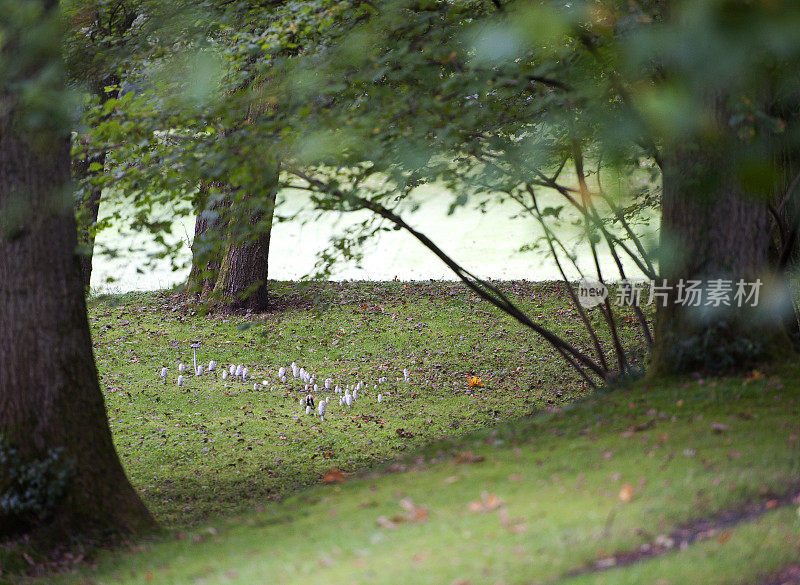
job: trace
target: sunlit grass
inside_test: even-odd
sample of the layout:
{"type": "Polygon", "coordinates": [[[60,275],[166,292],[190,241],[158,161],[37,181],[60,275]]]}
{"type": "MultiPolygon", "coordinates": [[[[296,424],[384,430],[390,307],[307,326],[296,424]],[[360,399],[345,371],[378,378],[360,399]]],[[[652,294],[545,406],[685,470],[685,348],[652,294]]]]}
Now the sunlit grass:
{"type": "MultiPolygon", "coordinates": [[[[430,446],[383,470],[338,484],[315,487],[250,513],[153,542],[137,552],[105,556],[98,569],[56,583],[136,584],[141,583],[398,583],[523,583],[560,581],[572,571],[584,569],[621,551],[636,550],[685,523],[756,502],[780,498],[800,483],[800,369],[793,367],[750,382],[740,378],[635,385],[596,396],[573,407],[501,425],[430,446]]],[[[800,518],[795,504],[779,507],[760,518],[736,524],[681,551],[680,541],[663,557],[642,560],[632,566],[575,578],[577,582],[623,583],[660,582],[751,583],[796,559],[800,553],[800,518]]]]}

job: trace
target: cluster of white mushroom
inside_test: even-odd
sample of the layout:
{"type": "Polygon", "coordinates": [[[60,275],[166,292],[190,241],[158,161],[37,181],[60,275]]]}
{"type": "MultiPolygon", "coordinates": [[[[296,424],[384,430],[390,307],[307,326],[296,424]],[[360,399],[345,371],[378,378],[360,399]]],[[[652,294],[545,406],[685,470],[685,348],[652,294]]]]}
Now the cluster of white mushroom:
{"type": "MultiPolygon", "coordinates": [[[[330,400],[330,395],[321,400],[315,406],[315,395],[320,391],[320,387],[317,383],[317,376],[300,366],[296,362],[292,362],[289,367],[292,377],[303,382],[305,397],[301,399],[301,404],[305,409],[307,415],[318,415],[324,422],[330,400]]],[[[350,410],[360,395],[365,393],[365,384],[362,380],[355,384],[347,385],[343,388],[336,384],[332,378],[326,378],[322,383],[325,390],[333,390],[334,394],[339,394],[339,406],[350,410]]],[[[221,378],[224,382],[228,380],[246,382],[250,373],[248,367],[243,364],[231,364],[228,368],[222,368],[221,378]]],[[[196,349],[197,345],[193,345],[194,353],[194,376],[201,376],[205,373],[217,375],[217,361],[211,360],[206,367],[197,364],[196,349]]],[[[179,362],[177,385],[182,388],[186,380],[187,365],[179,362]]],[[[277,376],[281,383],[286,384],[288,370],[282,366],[277,369],[277,376]]],[[[255,382],[252,390],[257,391],[260,387],[267,388],[271,385],[265,378],[261,384],[255,382]]],[[[167,382],[168,368],[162,367],[160,375],[165,385],[167,382]]],[[[410,381],[410,371],[404,368],[402,372],[405,383],[410,381]]],[[[377,390],[378,385],[387,381],[388,377],[380,377],[372,389],[377,390]]],[[[378,392],[376,398],[378,403],[383,402],[383,394],[378,392]]]]}
{"type": "MultiPolygon", "coordinates": [[[[226,380],[229,378],[243,381],[247,380],[249,373],[248,368],[242,364],[231,364],[229,368],[222,370],[222,380],[226,380]]],[[[206,373],[216,375],[217,369],[217,361],[211,360],[206,367],[201,364],[193,366],[195,376],[202,376],[206,373]]],[[[182,388],[187,378],[187,366],[182,363],[178,363],[178,370],[177,385],[182,388]]],[[[165,385],[168,377],[168,367],[162,367],[160,375],[165,385]]]]}

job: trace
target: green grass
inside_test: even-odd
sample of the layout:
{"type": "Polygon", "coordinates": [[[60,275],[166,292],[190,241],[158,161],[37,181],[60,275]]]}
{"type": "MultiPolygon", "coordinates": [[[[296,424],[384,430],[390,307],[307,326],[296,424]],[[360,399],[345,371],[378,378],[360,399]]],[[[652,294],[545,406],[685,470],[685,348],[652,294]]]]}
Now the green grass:
{"type": "MultiPolygon", "coordinates": [[[[207,316],[164,293],[141,293],[95,298],[89,308],[98,365],[115,441],[131,478],[158,519],[170,526],[191,524],[223,513],[230,514],[290,493],[301,485],[314,483],[329,469],[360,470],[446,436],[456,436],[505,420],[526,416],[550,404],[563,403],[586,394],[586,388],[551,349],[456,283],[337,283],[304,287],[279,283],[274,288],[279,308],[260,317],[207,316]],[[324,423],[306,415],[299,402],[305,395],[302,383],[277,384],[276,369],[294,361],[319,374],[318,383],[330,376],[341,387],[364,379],[368,387],[350,413],[342,411],[332,390],[329,415],[324,423]],[[211,376],[189,377],[183,390],[176,387],[177,363],[192,364],[192,341],[202,342],[198,360],[248,365],[253,381],[271,380],[271,390],[253,392],[251,383],[223,383],[211,376]],[[471,374],[482,378],[486,387],[470,391],[466,381],[471,374]],[[163,365],[170,369],[168,385],[161,385],[158,375],[163,365]],[[411,370],[411,383],[401,382],[403,368],[411,370]],[[390,379],[377,390],[372,387],[381,376],[390,379]],[[379,406],[375,400],[379,390],[385,398],[379,406]]],[[[509,283],[504,286],[526,309],[545,317],[555,330],[578,341],[577,318],[560,286],[509,283]]],[[[621,321],[628,338],[636,337],[635,325],[621,321]]]]}
{"type": "MultiPolygon", "coordinates": [[[[647,381],[590,394],[545,347],[453,284],[435,284],[331,285],[314,289],[326,309],[310,309],[288,285],[278,290],[287,309],[250,321],[252,328],[239,330],[246,320],[192,315],[163,295],[133,295],[95,300],[91,310],[98,356],[118,448],[134,484],[170,532],[98,557],[96,566],[45,580],[54,585],[329,583],[413,584],[488,583],[752,583],[800,558],[800,520],[796,504],[780,506],[755,519],[733,525],[720,535],[630,566],[576,576],[568,576],[620,551],[635,550],[693,520],[783,496],[800,487],[800,365],[787,365],[748,380],[740,378],[647,381]],[[412,369],[412,383],[393,383],[395,393],[380,407],[366,396],[352,415],[336,413],[325,424],[301,414],[297,397],[239,389],[226,395],[211,379],[194,380],[185,391],[157,385],[161,361],[190,360],[189,342],[200,338],[211,356],[271,368],[299,357],[325,375],[371,379],[412,369]],[[332,466],[358,472],[342,484],[319,485],[320,476],[332,466]],[[466,375],[481,375],[487,387],[467,394],[466,375]],[[399,427],[415,433],[411,438],[397,437],[399,427]],[[619,498],[630,487],[633,498],[619,498]]],[[[560,331],[578,333],[574,318],[556,286],[506,285],[528,309],[544,313],[560,331]]],[[[635,336],[634,326],[622,320],[626,336],[635,336]]]]}
{"type": "MultiPolygon", "coordinates": [[[[670,382],[652,386],[641,384],[593,398],[573,408],[487,429],[421,450],[405,460],[406,471],[374,473],[339,485],[314,487],[261,510],[154,541],[131,552],[104,555],[97,570],[52,580],[59,584],[209,583],[523,583],[556,581],[576,569],[621,550],[636,549],[688,521],[753,502],[781,496],[800,481],[799,417],[800,369],[793,367],[763,380],[703,380],[703,384],[670,382]],[[399,522],[387,528],[378,521],[405,516],[404,498],[428,509],[422,522],[399,522]],[[472,509],[484,491],[500,499],[502,507],[483,513],[472,509]],[[624,483],[633,485],[633,500],[624,503],[618,496],[624,483]],[[720,433],[712,431],[714,421],[731,427],[720,433]]],[[[575,582],[664,582],[751,583],[800,556],[800,521],[796,505],[780,508],[752,522],[736,525],[723,543],[719,537],[629,567],[575,578],[575,582]]]]}

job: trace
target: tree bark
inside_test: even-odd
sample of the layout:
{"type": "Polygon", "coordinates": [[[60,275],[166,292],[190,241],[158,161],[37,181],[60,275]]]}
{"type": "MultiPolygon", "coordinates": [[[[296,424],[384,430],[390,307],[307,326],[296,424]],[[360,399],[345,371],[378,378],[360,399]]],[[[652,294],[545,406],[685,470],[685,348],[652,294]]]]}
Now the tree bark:
{"type": "Polygon", "coordinates": [[[770,261],[770,220],[766,196],[760,198],[746,192],[737,180],[736,168],[730,153],[707,144],[694,148],[681,148],[664,158],[661,240],[661,275],[671,288],[666,306],[657,304],[656,335],[651,371],[656,374],[692,370],[727,369],[752,366],[755,362],[768,360],[788,350],[788,338],[778,323],[783,318],[785,295],[784,285],[770,261]],[[681,281],[700,280],[706,287],[712,278],[730,280],[734,288],[740,279],[748,283],[762,281],[759,297],[760,307],[738,307],[731,294],[731,306],[708,307],[704,298],[702,307],[679,304],[677,286],[681,281]],[[767,314],[763,309],[767,299],[781,301],[772,307],[773,314],[767,314]]]}
{"type": "MultiPolygon", "coordinates": [[[[70,179],[69,140],[47,132],[38,134],[34,144],[18,128],[13,109],[0,115],[0,357],[0,435],[17,449],[22,461],[41,460],[51,449],[60,448],[70,470],[64,492],[45,517],[21,525],[0,517],[0,538],[20,529],[46,532],[60,539],[100,531],[131,531],[151,526],[154,521],[130,484],[115,451],[95,367],[78,255],[75,219],[71,197],[67,196],[70,179]]],[[[13,103],[13,95],[6,91],[2,97],[13,103]]]]}
{"type": "MultiPolygon", "coordinates": [[[[232,225],[228,244],[218,272],[213,294],[221,307],[233,310],[246,310],[252,312],[262,312],[268,309],[268,259],[271,230],[276,195],[274,191],[267,198],[266,208],[260,211],[246,211],[249,218],[247,226],[252,233],[248,234],[238,234],[239,226],[232,225]]],[[[248,207],[247,203],[250,198],[246,198],[243,207],[248,207]]]]}
{"type": "Polygon", "coordinates": [[[215,190],[222,192],[225,188],[224,183],[217,182],[209,183],[203,182],[200,187],[197,204],[198,213],[196,219],[194,237],[192,247],[192,264],[186,287],[186,292],[199,294],[205,299],[213,292],[225,251],[222,242],[225,236],[226,219],[224,215],[231,202],[228,198],[211,198],[210,193],[215,190]]]}

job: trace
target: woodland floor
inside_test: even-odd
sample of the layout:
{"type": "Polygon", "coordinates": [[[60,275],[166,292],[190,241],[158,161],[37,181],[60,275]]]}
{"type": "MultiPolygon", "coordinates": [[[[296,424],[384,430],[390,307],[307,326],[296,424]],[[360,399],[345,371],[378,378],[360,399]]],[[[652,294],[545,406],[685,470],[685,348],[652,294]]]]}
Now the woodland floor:
{"type": "MultiPolygon", "coordinates": [[[[254,317],[207,315],[177,296],[154,293],[94,298],[90,309],[96,354],[116,444],[132,481],[167,532],[73,564],[71,573],[41,578],[14,578],[13,582],[58,584],[387,583],[475,584],[490,583],[800,583],[800,365],[791,363],[739,378],[642,381],[591,393],[546,345],[453,282],[422,283],[335,283],[306,287],[276,283],[274,311],[254,317]],[[294,361],[342,385],[364,380],[368,386],[351,411],[340,408],[333,392],[326,422],[305,414],[300,405],[301,387],[276,383],[275,370],[294,361]],[[254,391],[251,383],[223,383],[212,376],[191,377],[180,390],[175,383],[177,362],[191,364],[193,341],[201,342],[200,359],[248,365],[255,381],[271,380],[271,389],[254,391]],[[157,377],[162,365],[171,369],[166,386],[157,377]],[[472,375],[482,378],[483,388],[467,387],[472,375]],[[403,382],[402,368],[410,370],[410,382],[403,382]],[[373,389],[380,376],[389,380],[373,389]]],[[[581,338],[578,320],[559,284],[507,283],[501,286],[523,307],[578,344],[581,338]]],[[[632,347],[640,337],[634,320],[622,314],[618,324],[632,347]]]]}

